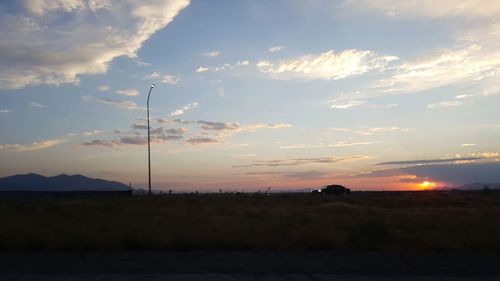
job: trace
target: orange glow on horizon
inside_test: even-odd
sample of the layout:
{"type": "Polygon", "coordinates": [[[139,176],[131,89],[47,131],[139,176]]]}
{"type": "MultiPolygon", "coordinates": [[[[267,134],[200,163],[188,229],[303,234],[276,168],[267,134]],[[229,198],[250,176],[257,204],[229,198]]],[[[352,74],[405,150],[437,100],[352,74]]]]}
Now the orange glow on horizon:
{"type": "Polygon", "coordinates": [[[436,184],[433,182],[429,181],[425,181],[421,183],[420,182],[419,187],[422,189],[427,189],[435,187],[436,184]]]}

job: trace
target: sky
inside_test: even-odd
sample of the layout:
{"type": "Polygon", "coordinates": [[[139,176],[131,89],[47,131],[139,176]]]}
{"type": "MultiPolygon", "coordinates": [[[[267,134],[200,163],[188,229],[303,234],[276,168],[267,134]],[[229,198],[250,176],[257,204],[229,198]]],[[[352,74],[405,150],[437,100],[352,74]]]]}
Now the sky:
{"type": "Polygon", "coordinates": [[[202,190],[253,191],[270,187],[276,190],[298,190],[330,184],[343,184],[355,190],[402,190],[459,186],[472,183],[500,183],[500,2],[496,0],[340,0],[336,1],[156,0],[21,0],[0,2],[0,177],[30,172],[46,175],[77,174],[129,183],[136,187],[147,187],[147,135],[146,99],[152,83],[150,106],[152,189],[182,191],[202,190]]]}

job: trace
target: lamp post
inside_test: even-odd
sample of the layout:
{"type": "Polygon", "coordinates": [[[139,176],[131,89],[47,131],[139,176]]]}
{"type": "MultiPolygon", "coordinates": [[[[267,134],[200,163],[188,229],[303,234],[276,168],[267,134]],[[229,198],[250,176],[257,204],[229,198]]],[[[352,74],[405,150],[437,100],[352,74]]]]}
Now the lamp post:
{"type": "Polygon", "coordinates": [[[148,194],[151,195],[151,170],[150,151],[150,124],[149,109],[149,105],[150,95],[152,90],[155,86],[155,84],[152,84],[150,87],[147,100],[147,117],[148,137],[148,194]]]}

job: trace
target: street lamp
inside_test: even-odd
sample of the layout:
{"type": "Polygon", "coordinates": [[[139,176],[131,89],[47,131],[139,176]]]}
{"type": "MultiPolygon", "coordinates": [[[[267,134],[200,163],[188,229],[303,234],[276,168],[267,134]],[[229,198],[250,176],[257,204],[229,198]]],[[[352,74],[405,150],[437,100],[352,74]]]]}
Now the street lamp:
{"type": "Polygon", "coordinates": [[[151,170],[150,151],[150,124],[149,109],[149,105],[150,95],[152,90],[155,86],[155,84],[152,84],[150,87],[147,100],[147,117],[148,137],[148,180],[148,194],[151,195],[151,170]]]}

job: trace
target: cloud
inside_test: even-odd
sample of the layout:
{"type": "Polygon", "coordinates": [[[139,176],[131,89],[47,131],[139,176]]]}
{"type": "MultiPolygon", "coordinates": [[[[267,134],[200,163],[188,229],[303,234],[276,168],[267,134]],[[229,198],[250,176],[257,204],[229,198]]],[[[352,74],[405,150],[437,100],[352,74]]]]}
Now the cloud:
{"type": "Polygon", "coordinates": [[[180,78],[172,75],[164,75],[161,81],[161,82],[166,84],[173,85],[177,84],[180,80],[180,78]]]}
{"type": "Polygon", "coordinates": [[[469,147],[474,146],[477,144],[469,143],[465,143],[460,145],[462,146],[460,147],[469,147]]]}
{"type": "Polygon", "coordinates": [[[22,4],[0,9],[0,31],[2,38],[0,45],[0,88],[16,89],[39,84],[59,85],[66,83],[79,83],[79,76],[86,74],[101,74],[106,72],[109,64],[113,59],[123,56],[134,58],[144,42],[155,32],[165,27],[183,9],[189,4],[189,0],[159,0],[146,2],[131,0],[90,1],[84,0],[61,1],[41,0],[24,0],[22,4]]]}
{"type": "Polygon", "coordinates": [[[377,163],[376,165],[416,165],[414,164],[421,165],[425,164],[446,163],[455,162],[466,161],[470,161],[479,160],[484,158],[486,157],[457,157],[455,158],[434,159],[420,160],[416,160],[398,161],[394,161],[377,163]]]}
{"type": "Polygon", "coordinates": [[[217,122],[213,122],[200,120],[196,123],[203,125],[200,127],[205,130],[230,130],[228,131],[236,130],[240,129],[240,125],[237,123],[231,123],[217,122]]]}
{"type": "Polygon", "coordinates": [[[138,90],[134,89],[120,89],[122,90],[117,90],[116,93],[120,95],[132,97],[133,96],[139,96],[139,94],[138,90]]]}
{"type": "Polygon", "coordinates": [[[347,133],[351,133],[359,135],[366,136],[377,134],[389,133],[400,132],[404,133],[412,131],[414,129],[406,128],[402,128],[395,126],[370,127],[363,126],[359,126],[359,127],[355,129],[345,128],[331,128],[332,131],[337,132],[347,133]]]}
{"type": "Polygon", "coordinates": [[[383,169],[381,170],[375,170],[364,173],[353,175],[349,177],[358,178],[363,178],[382,177],[394,177],[403,175],[406,174],[399,169],[383,169]]]}
{"type": "Polygon", "coordinates": [[[338,142],[333,144],[328,144],[308,145],[295,145],[281,146],[278,148],[283,149],[305,149],[315,148],[336,147],[342,147],[353,146],[366,145],[370,145],[378,143],[379,142],[338,142]]]}
{"type": "Polygon", "coordinates": [[[7,114],[7,113],[11,113],[13,111],[9,109],[0,109],[0,113],[7,114]]]}
{"type": "Polygon", "coordinates": [[[270,48],[269,49],[268,51],[272,53],[277,52],[283,49],[285,47],[281,46],[274,46],[270,48]]]}
{"type": "Polygon", "coordinates": [[[88,102],[92,101],[96,101],[101,103],[110,105],[115,106],[121,108],[132,110],[140,109],[142,110],[146,109],[143,107],[139,107],[135,102],[123,100],[116,100],[105,98],[99,98],[86,95],[88,96],[82,96],[82,100],[88,102]]]}
{"type": "Polygon", "coordinates": [[[203,56],[209,57],[213,58],[211,57],[217,57],[219,55],[219,51],[211,51],[213,52],[209,52],[203,53],[203,56]]]}
{"type": "Polygon", "coordinates": [[[367,101],[359,100],[353,100],[349,101],[346,101],[342,102],[332,101],[328,103],[332,103],[330,106],[330,108],[337,109],[348,109],[350,108],[359,106],[365,103],[367,101]]]}
{"type": "Polygon", "coordinates": [[[166,128],[165,133],[173,135],[180,135],[186,133],[188,130],[185,128],[176,128],[174,129],[167,129],[166,128]]]}
{"type": "Polygon", "coordinates": [[[147,144],[147,137],[139,136],[128,136],[120,138],[120,142],[123,144],[143,145],[147,144]]]}
{"type": "Polygon", "coordinates": [[[329,173],[326,173],[318,171],[304,171],[302,172],[293,172],[286,174],[282,175],[285,177],[297,180],[314,180],[324,178],[329,173]]]}
{"type": "Polygon", "coordinates": [[[91,130],[93,131],[88,131],[83,133],[84,136],[92,136],[104,133],[106,131],[100,130],[91,130]]]}
{"type": "MultiPolygon", "coordinates": [[[[446,0],[437,2],[430,0],[411,0],[407,1],[387,0],[365,0],[359,1],[349,0],[344,2],[345,6],[349,11],[358,10],[369,12],[378,12],[395,20],[406,20],[410,19],[426,21],[439,18],[440,24],[450,26],[456,41],[454,47],[434,50],[430,53],[404,62],[394,67],[394,72],[389,74],[389,78],[383,79],[369,85],[357,93],[352,93],[343,97],[347,99],[365,99],[380,96],[422,92],[440,87],[449,86],[467,88],[475,93],[467,96],[483,96],[500,94],[500,87],[497,82],[500,77],[500,21],[500,2],[496,1],[464,0],[458,6],[455,0],[446,0]],[[460,27],[456,28],[456,20],[460,20],[460,27]]],[[[460,105],[458,101],[446,101],[431,105],[431,108],[454,106],[460,105]]]]}
{"type": "Polygon", "coordinates": [[[407,0],[403,1],[393,0],[348,0],[343,3],[349,8],[377,11],[382,13],[387,16],[391,17],[412,18],[420,17],[429,18],[458,17],[475,18],[490,17],[500,13],[500,4],[496,1],[466,0],[461,0],[458,5],[455,0],[444,0],[437,2],[430,0],[407,0]]]}
{"type": "Polygon", "coordinates": [[[35,108],[40,108],[38,109],[46,108],[46,106],[36,102],[30,102],[29,105],[30,107],[35,108]]]}
{"type": "Polygon", "coordinates": [[[254,161],[250,164],[245,165],[241,165],[231,166],[234,168],[238,168],[259,167],[264,166],[268,167],[291,166],[305,165],[312,164],[331,164],[349,160],[357,160],[366,158],[366,156],[360,155],[354,155],[356,156],[336,157],[326,157],[304,158],[281,159],[275,160],[258,160],[254,161]]]}
{"type": "Polygon", "coordinates": [[[170,116],[176,116],[184,114],[185,112],[194,108],[198,106],[198,104],[197,102],[193,102],[186,105],[181,108],[174,111],[170,113],[170,116]]]}
{"type": "Polygon", "coordinates": [[[346,78],[351,76],[360,75],[373,70],[383,70],[389,63],[399,59],[394,56],[380,56],[370,51],[363,51],[352,49],[336,52],[332,50],[320,54],[308,55],[300,57],[276,62],[264,61],[259,61],[256,65],[258,70],[275,78],[282,79],[287,79],[302,78],[308,80],[320,79],[331,80],[337,80],[346,78]]]}
{"type": "Polygon", "coordinates": [[[135,123],[132,125],[132,129],[137,130],[145,130],[147,129],[147,125],[145,124],[135,123]]]}
{"type": "Polygon", "coordinates": [[[462,102],[460,101],[445,101],[436,103],[430,104],[429,103],[426,107],[429,109],[435,108],[439,108],[456,107],[462,105],[462,102]]]}
{"type": "Polygon", "coordinates": [[[237,65],[242,66],[247,66],[251,63],[247,60],[242,60],[244,61],[239,61],[235,64],[237,65]]]}
{"type": "MultiPolygon", "coordinates": [[[[131,134],[119,137],[111,140],[95,139],[89,142],[82,143],[81,146],[93,146],[112,147],[114,148],[126,145],[143,145],[147,144],[147,137],[145,136],[131,134]]],[[[178,140],[183,138],[183,136],[178,134],[168,135],[164,134],[169,130],[164,130],[163,128],[159,128],[151,131],[151,142],[156,143],[161,143],[164,141],[174,140],[178,140]]],[[[118,134],[130,134],[130,132],[116,132],[114,133],[118,134]]]]}
{"type": "Polygon", "coordinates": [[[41,141],[37,142],[33,142],[33,143],[28,145],[16,144],[0,144],[0,151],[13,152],[25,152],[38,150],[50,148],[63,143],[67,141],[66,140],[60,139],[51,139],[49,140],[41,141]]]}
{"type": "Polygon", "coordinates": [[[99,140],[98,139],[87,142],[86,142],[80,145],[85,146],[99,146],[112,147],[116,147],[121,144],[120,143],[116,141],[99,140]]]}
{"type": "Polygon", "coordinates": [[[238,123],[213,122],[201,120],[196,123],[200,124],[202,129],[212,131],[240,132],[243,131],[254,131],[258,129],[274,129],[289,128],[292,126],[286,123],[266,124],[255,124],[243,126],[238,123]]]}
{"type": "Polygon", "coordinates": [[[454,185],[460,185],[474,183],[500,183],[500,173],[497,172],[500,170],[500,162],[491,162],[487,163],[477,163],[455,164],[427,165],[417,166],[412,166],[399,169],[406,173],[412,174],[420,178],[429,179],[433,181],[442,182],[454,185]]]}
{"type": "Polygon", "coordinates": [[[176,123],[186,125],[196,123],[195,121],[187,120],[177,119],[179,118],[173,119],[168,119],[160,118],[156,120],[158,121],[157,122],[161,124],[166,124],[168,125],[176,123]]]}
{"type": "Polygon", "coordinates": [[[198,73],[199,73],[208,71],[209,69],[209,68],[201,66],[199,67],[194,71],[198,73]]]}
{"type": "Polygon", "coordinates": [[[178,140],[183,139],[183,136],[179,135],[162,135],[164,136],[159,136],[156,138],[163,140],[178,140]]]}
{"type": "Polygon", "coordinates": [[[216,139],[211,138],[207,138],[197,137],[195,138],[191,138],[187,140],[186,139],[186,143],[193,145],[208,144],[210,144],[219,143],[220,141],[216,139]]]}
{"type": "Polygon", "coordinates": [[[384,133],[399,132],[403,132],[403,133],[412,131],[412,129],[406,128],[401,128],[396,126],[393,126],[389,127],[378,127],[364,128],[354,131],[354,133],[365,136],[370,135],[384,133]]]}
{"type": "Polygon", "coordinates": [[[108,85],[101,85],[98,87],[98,91],[105,92],[103,91],[108,91],[112,88],[108,85]]]}

